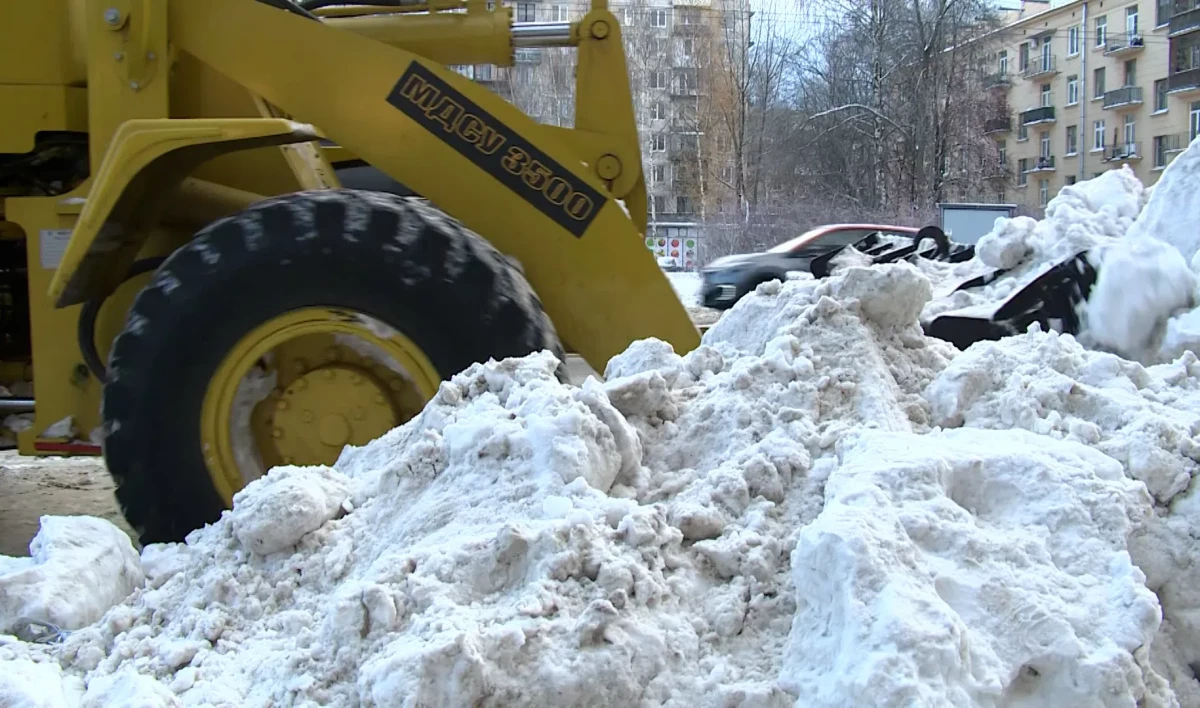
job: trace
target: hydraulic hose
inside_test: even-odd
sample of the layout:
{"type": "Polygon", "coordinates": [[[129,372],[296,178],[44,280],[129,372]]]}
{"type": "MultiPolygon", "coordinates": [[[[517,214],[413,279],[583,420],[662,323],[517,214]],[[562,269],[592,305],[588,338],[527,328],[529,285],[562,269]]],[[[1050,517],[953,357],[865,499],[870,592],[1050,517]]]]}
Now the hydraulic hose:
{"type": "MultiPolygon", "coordinates": [[[[85,364],[89,370],[102,384],[106,382],[107,370],[95,344],[95,327],[99,312],[104,303],[108,299],[108,295],[86,301],[81,308],[77,329],[78,344],[85,364]]],[[[132,265],[122,284],[139,275],[156,270],[167,258],[163,256],[138,260],[132,265]]]]}

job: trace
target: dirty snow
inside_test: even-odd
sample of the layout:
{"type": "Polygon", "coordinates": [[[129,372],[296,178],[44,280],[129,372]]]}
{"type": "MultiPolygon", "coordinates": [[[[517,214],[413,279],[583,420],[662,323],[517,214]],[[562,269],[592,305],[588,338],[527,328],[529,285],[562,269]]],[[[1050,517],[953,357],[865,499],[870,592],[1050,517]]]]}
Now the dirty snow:
{"type": "MultiPolygon", "coordinates": [[[[831,277],[764,284],[719,320],[696,350],[681,357],[659,340],[637,341],[582,387],[562,385],[548,353],[472,367],[445,383],[421,415],[362,448],[348,448],[332,468],[276,468],[237,494],[234,509],[181,544],[151,546],[121,575],[103,529],[77,519],[45,519],[44,535],[92,540],[33,561],[3,560],[0,597],[18,566],[43,568],[48,595],[71,574],[48,570],[56,562],[94,569],[94,584],[114,583],[73,617],[63,640],[43,645],[0,636],[0,703],[19,705],[263,706],[267,705],[1064,706],[1200,706],[1200,687],[1189,666],[1200,663],[1200,553],[1192,539],[1200,514],[1194,478],[1200,461],[1200,359],[1190,351],[1158,361],[1200,326],[1193,304],[1196,277],[1162,246],[1170,237],[1126,238],[1148,195],[1126,170],[1063,190],[1042,222],[1012,220],[981,241],[979,257],[965,264],[843,266],[831,277]],[[1168,264],[1174,275],[1122,301],[1113,296],[1158,273],[1098,282],[1088,339],[1037,330],[960,351],[923,335],[918,321],[942,304],[988,305],[1054,261],[1094,247],[1100,258],[1168,264]],[[978,292],[944,296],[952,277],[1004,265],[1011,272],[978,292]],[[1144,364],[1099,349],[1143,349],[1144,364]]],[[[1151,206],[1178,191],[1167,181],[1189,173],[1172,165],[1150,197],[1151,206]]],[[[71,615],[51,603],[19,610],[36,622],[71,615]]],[[[1200,158],[1196,144],[1174,164],[1200,158]]]]}

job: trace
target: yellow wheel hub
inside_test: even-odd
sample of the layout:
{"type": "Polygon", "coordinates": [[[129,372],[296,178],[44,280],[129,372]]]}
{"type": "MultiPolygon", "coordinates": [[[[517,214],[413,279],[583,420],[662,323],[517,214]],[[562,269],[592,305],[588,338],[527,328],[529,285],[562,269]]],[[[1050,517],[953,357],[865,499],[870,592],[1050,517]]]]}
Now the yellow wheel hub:
{"type": "Polygon", "coordinates": [[[332,465],[346,445],[363,445],[415,416],[436,391],[441,377],[420,349],[410,340],[377,320],[349,311],[324,308],[307,308],[275,317],[247,334],[230,350],[213,375],[202,406],[200,434],[206,465],[218,491],[229,505],[234,494],[247,483],[278,464],[332,465]]]}

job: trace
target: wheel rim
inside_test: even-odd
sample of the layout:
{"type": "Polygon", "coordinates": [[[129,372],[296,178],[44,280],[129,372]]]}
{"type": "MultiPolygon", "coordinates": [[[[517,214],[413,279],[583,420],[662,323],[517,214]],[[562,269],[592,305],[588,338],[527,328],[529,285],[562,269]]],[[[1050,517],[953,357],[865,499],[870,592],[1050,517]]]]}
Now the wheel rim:
{"type": "Polygon", "coordinates": [[[230,349],[212,376],[202,405],[200,434],[204,460],[215,487],[228,507],[237,491],[270,468],[281,464],[332,465],[346,444],[363,445],[416,415],[437,391],[441,377],[423,352],[407,337],[374,318],[348,310],[328,308],[305,308],[278,316],[255,328],[230,349]]]}

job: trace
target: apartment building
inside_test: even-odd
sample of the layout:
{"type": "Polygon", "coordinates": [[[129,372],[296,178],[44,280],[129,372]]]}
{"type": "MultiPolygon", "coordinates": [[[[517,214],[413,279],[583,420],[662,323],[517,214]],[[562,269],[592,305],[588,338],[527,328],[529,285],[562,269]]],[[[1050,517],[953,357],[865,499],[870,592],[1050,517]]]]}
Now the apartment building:
{"type": "MultiPolygon", "coordinates": [[[[681,268],[693,268],[704,231],[704,204],[710,170],[721,171],[721,156],[730,146],[707,128],[707,106],[714,100],[713,84],[704,74],[718,51],[728,58],[727,38],[744,36],[735,27],[730,31],[728,19],[736,16],[722,10],[742,0],[697,0],[610,0],[609,7],[621,23],[642,146],[643,166],[648,193],[649,219],[645,245],[660,258],[669,258],[681,268]]],[[[515,50],[513,68],[487,66],[457,67],[460,72],[484,84],[542,123],[567,126],[573,124],[575,50],[565,49],[520,49],[515,50]]],[[[586,0],[521,0],[510,3],[515,22],[577,21],[589,9],[586,0]]]]}
{"type": "Polygon", "coordinates": [[[1036,214],[1064,186],[1128,165],[1144,183],[1151,184],[1200,129],[1200,0],[1077,0],[1022,17],[995,34],[991,40],[995,49],[983,87],[997,95],[995,113],[985,121],[985,133],[994,141],[999,159],[993,181],[996,199],[1023,204],[1036,214]]]}

